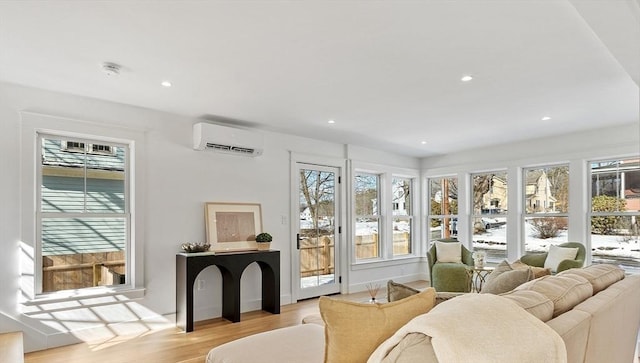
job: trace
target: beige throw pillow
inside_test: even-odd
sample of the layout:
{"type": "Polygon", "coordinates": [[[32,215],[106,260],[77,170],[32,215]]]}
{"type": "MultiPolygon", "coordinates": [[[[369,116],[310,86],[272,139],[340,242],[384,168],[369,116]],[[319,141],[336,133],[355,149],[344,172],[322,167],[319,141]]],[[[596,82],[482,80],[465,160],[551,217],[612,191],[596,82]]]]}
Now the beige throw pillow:
{"type": "Polygon", "coordinates": [[[548,268],[532,266],[530,266],[524,263],[519,260],[517,260],[513,262],[509,265],[514,269],[525,269],[529,268],[533,271],[534,275],[534,278],[537,278],[548,275],[551,275],[551,270],[548,268]]]}
{"type": "Polygon", "coordinates": [[[400,283],[397,283],[391,280],[387,281],[387,298],[388,302],[397,301],[416,294],[421,291],[400,283]]]}
{"type": "Polygon", "coordinates": [[[493,280],[503,273],[507,271],[509,271],[514,270],[506,260],[503,260],[502,262],[498,264],[495,268],[490,274],[486,276],[484,284],[483,283],[483,288],[493,280]]]}
{"type": "Polygon", "coordinates": [[[319,298],[319,306],[321,315],[325,323],[325,362],[340,363],[366,362],[369,357],[380,344],[390,337],[401,327],[416,316],[426,313],[434,307],[436,293],[433,288],[428,288],[417,294],[398,301],[385,304],[366,304],[324,297],[319,298]]]}
{"type": "Polygon", "coordinates": [[[489,282],[484,284],[481,291],[482,293],[501,294],[512,290],[524,283],[534,279],[533,271],[530,269],[522,269],[506,271],[493,279],[489,282]]]}
{"type": "Polygon", "coordinates": [[[568,259],[572,260],[576,258],[578,251],[577,247],[573,248],[565,247],[559,247],[555,245],[550,245],[549,251],[547,257],[545,261],[544,268],[550,268],[552,273],[557,272],[557,268],[560,262],[568,259]]]}
{"type": "Polygon", "coordinates": [[[462,263],[461,254],[461,250],[462,246],[460,242],[444,242],[436,241],[436,257],[437,262],[446,263],[462,263]]]}

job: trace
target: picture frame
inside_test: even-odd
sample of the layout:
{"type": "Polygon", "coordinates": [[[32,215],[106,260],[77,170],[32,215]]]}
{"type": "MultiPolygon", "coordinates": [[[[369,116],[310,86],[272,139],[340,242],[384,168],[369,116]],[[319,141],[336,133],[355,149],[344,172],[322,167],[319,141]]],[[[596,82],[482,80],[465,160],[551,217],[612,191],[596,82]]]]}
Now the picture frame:
{"type": "Polygon", "coordinates": [[[256,203],[205,202],[205,219],[207,243],[211,244],[210,251],[217,252],[232,252],[254,250],[258,249],[255,239],[256,235],[262,232],[262,226],[261,205],[256,203]]]}

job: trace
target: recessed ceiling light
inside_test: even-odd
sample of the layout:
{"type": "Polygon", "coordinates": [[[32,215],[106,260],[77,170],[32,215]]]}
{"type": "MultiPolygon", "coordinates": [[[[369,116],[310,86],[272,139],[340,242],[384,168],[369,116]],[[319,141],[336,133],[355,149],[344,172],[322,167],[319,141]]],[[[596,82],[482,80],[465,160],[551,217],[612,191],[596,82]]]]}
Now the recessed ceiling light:
{"type": "Polygon", "coordinates": [[[421,141],[422,146],[423,145],[427,144],[427,141],[421,141]]]}
{"type": "Polygon", "coordinates": [[[547,121],[551,119],[551,117],[547,116],[545,116],[540,119],[543,121],[547,121]]]}
{"type": "Polygon", "coordinates": [[[474,78],[470,75],[466,75],[461,78],[461,81],[466,82],[470,81],[474,78]]]}
{"type": "Polygon", "coordinates": [[[333,120],[328,120],[328,123],[331,124],[335,124],[335,121],[333,120]]]}
{"type": "Polygon", "coordinates": [[[161,84],[163,87],[171,87],[172,85],[172,83],[168,81],[162,81],[161,84]]]}

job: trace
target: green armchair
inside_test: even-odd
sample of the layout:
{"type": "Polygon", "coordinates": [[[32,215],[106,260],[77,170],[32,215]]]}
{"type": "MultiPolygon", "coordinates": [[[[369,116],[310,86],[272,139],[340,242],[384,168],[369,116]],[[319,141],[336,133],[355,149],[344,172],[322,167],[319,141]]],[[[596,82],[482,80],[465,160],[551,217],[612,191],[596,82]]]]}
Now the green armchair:
{"type": "MultiPolygon", "coordinates": [[[[556,273],[573,268],[579,268],[583,266],[585,261],[586,250],[583,244],[575,242],[566,242],[568,243],[557,244],[558,247],[578,248],[578,252],[574,260],[568,259],[562,260],[558,265],[556,273]]],[[[538,267],[544,267],[548,255],[548,251],[543,253],[534,253],[526,254],[520,258],[520,261],[528,265],[538,267]]]]}
{"type": "MultiPolygon", "coordinates": [[[[471,252],[463,246],[461,246],[461,257],[462,263],[443,262],[439,262],[435,242],[427,253],[428,265],[429,269],[431,286],[438,292],[471,292],[471,281],[474,263],[471,252]]],[[[440,242],[458,242],[456,238],[438,240],[440,242]]]]}

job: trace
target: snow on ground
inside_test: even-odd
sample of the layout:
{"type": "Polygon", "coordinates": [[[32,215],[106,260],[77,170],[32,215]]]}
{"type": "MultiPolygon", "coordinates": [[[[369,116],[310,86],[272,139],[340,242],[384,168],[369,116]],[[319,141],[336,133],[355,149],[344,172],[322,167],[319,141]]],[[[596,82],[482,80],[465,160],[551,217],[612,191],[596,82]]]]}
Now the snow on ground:
{"type": "MultiPolygon", "coordinates": [[[[591,236],[591,242],[593,255],[622,257],[640,260],[640,240],[638,236],[632,236],[594,235],[591,236]]],[[[479,247],[483,249],[499,249],[504,250],[506,247],[506,224],[498,227],[489,229],[486,232],[473,235],[474,247],[479,247]],[[497,242],[495,245],[490,242],[497,242]]],[[[547,251],[550,244],[557,244],[567,242],[567,231],[561,231],[557,237],[542,239],[534,237],[534,231],[531,225],[527,223],[525,228],[526,238],[526,250],[529,252],[543,252],[547,251]]]]}
{"type": "MultiPolygon", "coordinates": [[[[640,236],[632,236],[591,235],[592,256],[609,259],[625,264],[640,265],[640,236]]],[[[503,224],[486,230],[487,231],[473,235],[473,245],[475,249],[487,250],[489,261],[492,254],[495,258],[503,259],[506,255],[506,225],[503,224]]],[[[534,230],[528,222],[525,227],[527,252],[546,252],[550,245],[568,242],[567,231],[561,231],[557,237],[542,239],[534,237],[534,230]]],[[[356,226],[356,236],[378,234],[377,222],[358,222],[356,226]]],[[[400,222],[396,224],[395,233],[405,232],[409,231],[409,223],[400,222]]],[[[311,222],[301,219],[301,228],[311,228],[311,222]]],[[[440,227],[431,228],[432,236],[440,235],[440,227]]],[[[329,224],[324,222],[324,226],[329,224]]]]}

